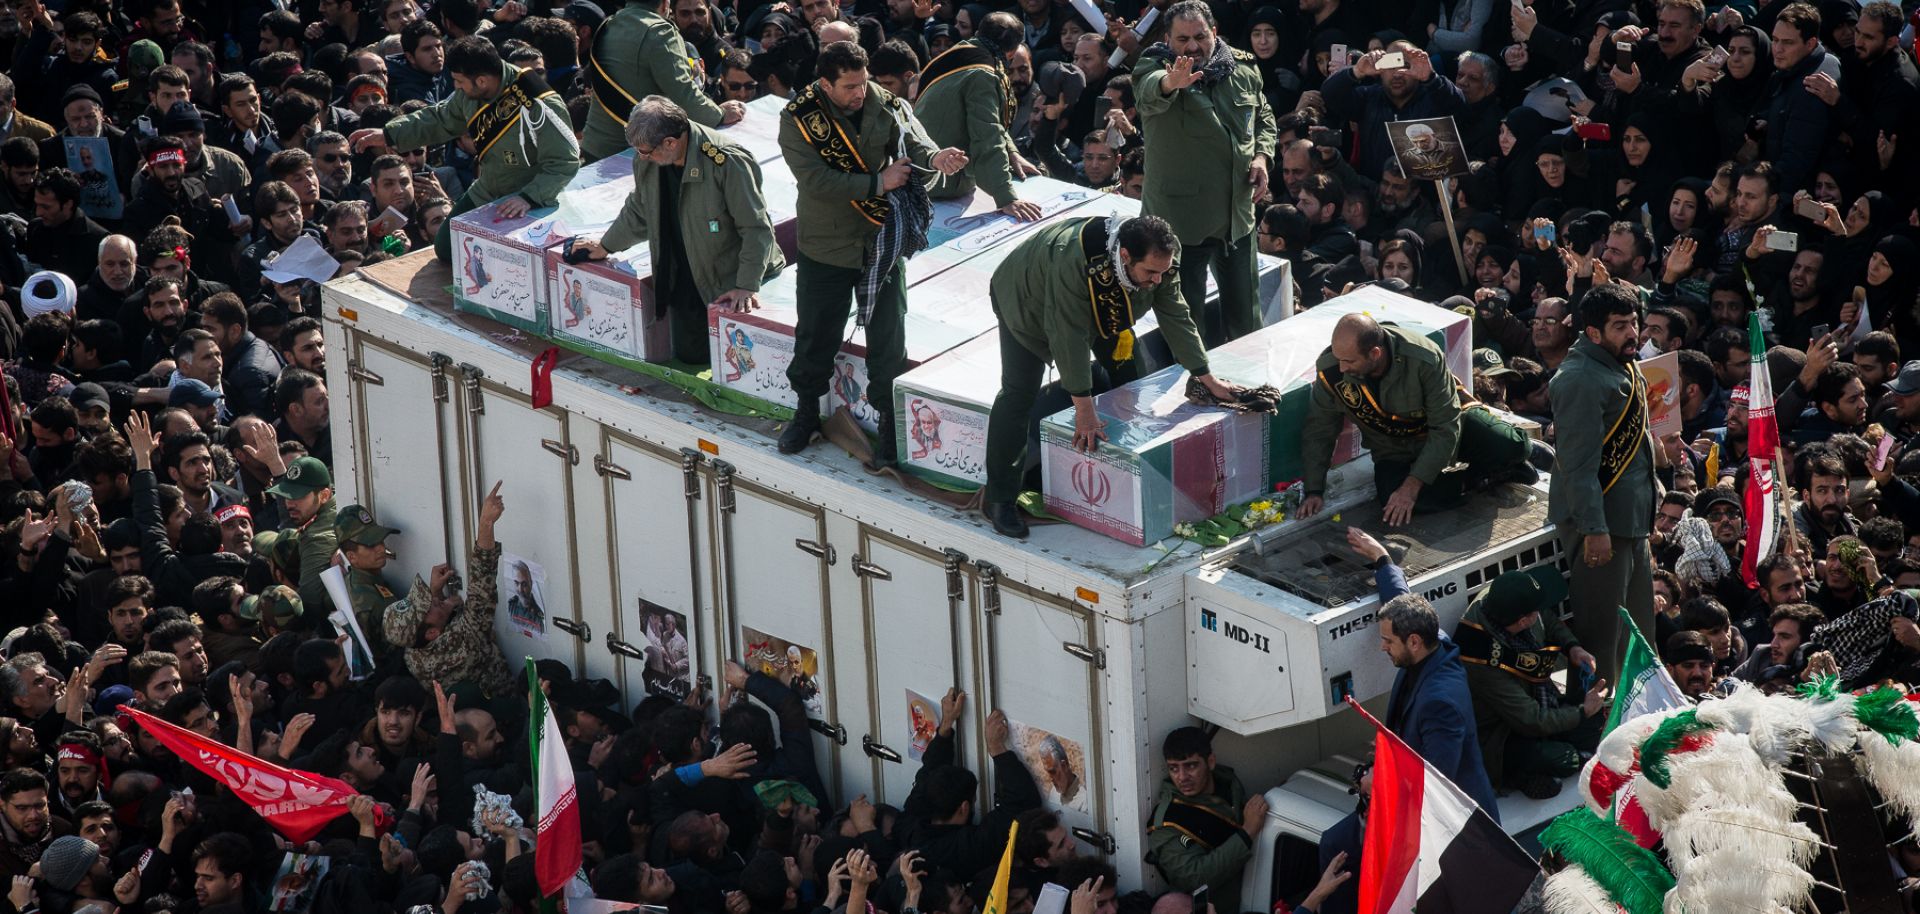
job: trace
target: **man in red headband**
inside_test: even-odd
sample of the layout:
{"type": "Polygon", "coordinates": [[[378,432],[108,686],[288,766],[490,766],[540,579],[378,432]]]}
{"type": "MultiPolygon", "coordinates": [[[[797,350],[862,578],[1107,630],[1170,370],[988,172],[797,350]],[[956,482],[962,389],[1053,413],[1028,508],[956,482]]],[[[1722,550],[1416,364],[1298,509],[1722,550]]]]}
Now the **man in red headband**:
{"type": "Polygon", "coordinates": [[[97,737],[89,731],[70,731],[63,735],[56,751],[57,814],[68,819],[76,808],[90,801],[105,799],[105,792],[112,782],[97,737]]]}
{"type": "Polygon", "coordinates": [[[182,228],[192,236],[192,253],[206,276],[222,283],[232,281],[230,248],[236,239],[235,227],[229,220],[223,206],[211,196],[205,181],[189,176],[185,144],[176,137],[162,136],[147,143],[141,152],[146,179],[142,181],[125,210],[124,224],[129,234],[141,239],[170,216],[177,217],[182,228]]]}

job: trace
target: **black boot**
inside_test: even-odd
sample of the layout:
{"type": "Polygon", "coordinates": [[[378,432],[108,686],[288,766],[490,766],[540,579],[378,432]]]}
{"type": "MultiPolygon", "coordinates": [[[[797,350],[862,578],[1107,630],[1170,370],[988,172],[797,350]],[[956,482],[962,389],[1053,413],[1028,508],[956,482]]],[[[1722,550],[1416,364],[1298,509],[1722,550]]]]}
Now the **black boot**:
{"type": "Polygon", "coordinates": [[[777,448],[782,454],[797,454],[809,446],[815,435],[821,431],[821,423],[818,399],[802,397],[794,415],[778,439],[777,448]]]}
{"type": "Polygon", "coordinates": [[[895,417],[891,412],[880,413],[877,425],[878,442],[874,452],[874,469],[883,469],[895,466],[898,462],[895,417]]]}
{"type": "Polygon", "coordinates": [[[986,502],[983,508],[983,512],[993,525],[995,531],[1005,536],[1017,539],[1025,539],[1028,535],[1028,526],[1018,506],[1012,502],[986,502]]]}

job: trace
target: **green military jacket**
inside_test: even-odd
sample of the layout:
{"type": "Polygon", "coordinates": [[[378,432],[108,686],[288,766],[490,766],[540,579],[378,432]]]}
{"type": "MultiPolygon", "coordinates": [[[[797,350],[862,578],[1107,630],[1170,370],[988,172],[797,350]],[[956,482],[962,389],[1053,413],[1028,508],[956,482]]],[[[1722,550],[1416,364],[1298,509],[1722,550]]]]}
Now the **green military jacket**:
{"type": "Polygon", "coordinates": [[[297,589],[303,608],[303,617],[294,624],[303,629],[317,628],[327,615],[332,603],[320,575],[330,566],[339,547],[338,533],[336,527],[338,505],[336,500],[330,498],[316,513],[315,518],[299,530],[299,576],[297,589]]]}
{"type": "MultiPolygon", "coordinates": [[[[690,124],[680,189],[679,230],[694,281],[702,301],[711,301],[733,288],[757,291],[763,279],[778,272],[786,262],[776,242],[761,190],[761,172],[752,155],[736,143],[701,125],[690,124]]],[[[659,250],[658,233],[649,230],[659,222],[661,168],[644,157],[634,157],[635,189],[601,243],[610,251],[620,251],[647,240],[655,263],[670,254],[659,250]]]]}
{"type": "MultiPolygon", "coordinates": [[[[1359,382],[1354,395],[1361,410],[1377,404],[1379,411],[1409,426],[1424,425],[1419,433],[1408,435],[1389,435],[1356,418],[1364,446],[1378,459],[1411,464],[1410,475],[1429,485],[1454,461],[1460,430],[1460,401],[1457,383],[1446,364],[1444,353],[1420,332],[1383,324],[1387,337],[1386,355],[1390,366],[1380,380],[1345,378],[1346,383],[1359,382]]],[[[1323,494],[1334,446],[1343,426],[1341,420],[1355,412],[1331,382],[1338,377],[1337,362],[1330,347],[1318,357],[1302,439],[1305,493],[1313,495],[1323,494]]]]}
{"type": "Polygon", "coordinates": [[[380,575],[348,566],[344,572],[353,613],[369,642],[368,646],[376,660],[383,659],[388,650],[384,632],[384,618],[387,607],[403,597],[391,589],[380,575]]]}
{"type": "Polygon", "coordinates": [[[1655,481],[1651,436],[1642,436],[1633,458],[1617,481],[1604,492],[1599,473],[1603,440],[1622,414],[1633,386],[1627,370],[1615,357],[1583,335],[1579,337],[1548,384],[1556,431],[1556,460],[1550,483],[1549,501],[1550,519],[1557,524],[1570,525],[1581,535],[1605,533],[1618,538],[1648,537],[1659,494],[1655,481]]]}
{"type": "Polygon", "coordinates": [[[658,12],[658,5],[647,0],[634,0],[608,18],[597,33],[592,54],[582,67],[579,78],[586,80],[594,95],[580,145],[594,159],[609,157],[627,148],[625,128],[633,107],[650,94],[664,96],[685,110],[692,121],[706,127],[718,126],[722,118],[721,108],[704,93],[692,58],[672,21],[658,12]]]}
{"type": "MultiPolygon", "coordinates": [[[[478,150],[478,178],[468,186],[467,195],[474,206],[482,205],[511,193],[519,193],[537,207],[552,206],[580,166],[580,156],[564,101],[549,89],[537,94],[533,104],[523,107],[496,138],[478,150]]],[[[469,132],[470,125],[485,104],[457,91],[439,103],[393,120],[384,128],[390,145],[404,150],[446,142],[469,132]]],[[[523,77],[521,68],[502,63],[502,93],[523,77]]]]}
{"type": "MultiPolygon", "coordinates": [[[[976,64],[946,72],[929,85],[922,75],[922,87],[913,107],[929,138],[938,148],[957,147],[967,154],[970,162],[964,171],[939,183],[929,194],[936,199],[958,198],[971,192],[976,185],[984,189],[1000,207],[1016,201],[1013,168],[1013,141],[1002,116],[1006,109],[1006,88],[997,60],[992,68],[976,64]]],[[[971,51],[975,57],[983,53],[975,40],[967,40],[946,53],[971,51]]]]}
{"type": "MultiPolygon", "coordinates": [[[[1089,293],[1088,258],[1082,246],[1082,231],[1088,224],[1106,217],[1065,218],[1036,230],[1013,251],[995,271],[990,285],[992,301],[1003,326],[1029,351],[1058,365],[1062,387],[1074,396],[1088,395],[1092,386],[1093,347],[1101,346],[1111,353],[1114,343],[1097,338],[1094,312],[1089,293]]],[[[1151,291],[1130,293],[1128,303],[1135,317],[1150,309],[1157,315],[1161,331],[1178,363],[1196,375],[1209,373],[1207,354],[1179,284],[1178,270],[1170,270],[1151,291]]]]}
{"type": "Polygon", "coordinates": [[[915,166],[929,170],[937,150],[906,103],[871,81],[860,112],[842,111],[826,96],[817,81],[803,88],[786,110],[778,135],[783,156],[798,185],[797,241],[799,252],[822,264],[851,269],[861,269],[864,250],[879,226],[863,217],[855,205],[882,195],[879,173],[896,159],[904,140],[906,155],[915,166]],[[832,168],[809,141],[809,135],[825,140],[832,130],[843,134],[865,167],[862,174],[832,168]],[[801,102],[818,92],[822,116],[814,123],[803,127],[796,113],[801,102]]]}
{"type": "Polygon", "coordinates": [[[1521,664],[1528,664],[1527,655],[1544,662],[1529,666],[1527,673],[1541,679],[1567,667],[1566,652],[1580,643],[1553,607],[1541,612],[1529,630],[1532,642],[1553,650],[1526,652],[1512,645],[1512,635],[1486,622],[1480,598],[1469,606],[1453,636],[1459,646],[1473,706],[1483,760],[1492,784],[1502,786],[1506,741],[1514,734],[1542,740],[1573,730],[1584,721],[1583,709],[1577,705],[1543,707],[1532,682],[1515,671],[1521,664]],[[1498,650],[1480,650],[1477,645],[1490,640],[1498,650]]]}
{"type": "Polygon", "coordinates": [[[1221,912],[1240,911],[1240,894],[1242,870],[1252,855],[1252,837],[1238,828],[1249,794],[1233,770],[1225,765],[1216,765],[1213,770],[1216,792],[1193,800],[1236,826],[1226,841],[1209,848],[1180,830],[1166,824],[1168,809],[1177,793],[1171,778],[1163,779],[1157,794],[1149,832],[1149,860],[1155,864],[1167,882],[1177,890],[1189,893],[1202,886],[1208,886],[1214,909],[1221,912]]]}
{"type": "Polygon", "coordinates": [[[1134,92],[1145,142],[1145,168],[1157,177],[1147,183],[1141,212],[1166,218],[1184,244],[1240,240],[1255,229],[1254,197],[1257,191],[1246,179],[1255,155],[1273,163],[1277,141],[1276,119],[1263,92],[1262,80],[1251,54],[1236,50],[1234,73],[1209,88],[1201,82],[1169,95],[1161,87],[1168,68],[1164,62],[1143,56],[1133,70],[1134,92]]]}

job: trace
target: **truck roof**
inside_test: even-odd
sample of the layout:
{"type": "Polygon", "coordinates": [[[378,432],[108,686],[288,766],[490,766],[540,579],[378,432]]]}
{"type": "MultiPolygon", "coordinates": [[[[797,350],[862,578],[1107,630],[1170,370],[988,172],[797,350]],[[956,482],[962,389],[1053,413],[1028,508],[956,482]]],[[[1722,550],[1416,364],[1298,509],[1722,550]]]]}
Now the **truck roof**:
{"type": "MultiPolygon", "coordinates": [[[[897,514],[948,524],[973,547],[968,554],[1003,564],[1055,564],[1092,578],[1117,591],[1196,565],[1206,550],[1194,542],[1175,539],[1138,548],[1068,523],[1036,524],[1025,542],[999,537],[976,509],[970,496],[935,489],[914,479],[911,491],[898,474],[872,474],[833,441],[818,443],[800,455],[780,455],[774,447],[781,421],[717,410],[671,382],[563,348],[552,375],[556,382],[571,381],[691,427],[734,452],[745,447],[764,459],[782,461],[794,474],[791,479],[759,479],[804,497],[823,498],[850,484],[860,492],[854,503],[837,502],[834,509],[869,520],[897,514]]],[[[455,310],[451,290],[452,270],[423,251],[366,267],[351,276],[329,282],[329,316],[336,314],[359,330],[404,345],[415,341],[394,338],[394,327],[385,321],[369,321],[365,309],[376,309],[428,329],[464,336],[523,367],[553,344],[490,319],[455,310]]],[[[521,387],[527,376],[488,374],[521,387]]]]}

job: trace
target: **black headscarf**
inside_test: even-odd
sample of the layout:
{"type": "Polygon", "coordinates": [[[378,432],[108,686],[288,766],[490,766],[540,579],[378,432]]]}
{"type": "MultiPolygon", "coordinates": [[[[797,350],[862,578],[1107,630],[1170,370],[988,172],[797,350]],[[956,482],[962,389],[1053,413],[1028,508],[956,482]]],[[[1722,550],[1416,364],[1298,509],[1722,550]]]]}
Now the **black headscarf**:
{"type": "Polygon", "coordinates": [[[1679,230],[1671,223],[1669,213],[1672,199],[1679,191],[1690,191],[1697,201],[1697,212],[1692,229],[1698,237],[1716,237],[1718,229],[1716,220],[1707,199],[1707,192],[1711,182],[1697,177],[1684,177],[1672,183],[1651,211],[1654,239],[1662,249],[1673,242],[1679,236],[1679,230]]]}
{"type": "Polygon", "coordinates": [[[1254,54],[1254,65],[1261,75],[1264,94],[1276,113],[1291,111],[1296,107],[1302,90],[1302,81],[1293,66],[1288,63],[1286,51],[1286,39],[1289,29],[1285,13],[1276,6],[1261,6],[1253,11],[1247,20],[1245,31],[1248,52],[1254,54]],[[1262,59],[1254,49],[1250,31],[1257,25],[1268,25],[1274,29],[1278,37],[1273,55],[1262,59]]]}
{"type": "Polygon", "coordinates": [[[1891,326],[1905,353],[1910,345],[1920,345],[1920,314],[1916,314],[1916,296],[1920,294],[1920,246],[1902,235],[1889,235],[1880,239],[1873,251],[1885,258],[1891,269],[1891,276],[1880,286],[1869,285],[1864,273],[1852,279],[1866,290],[1869,315],[1877,327],[1891,326]]]}

